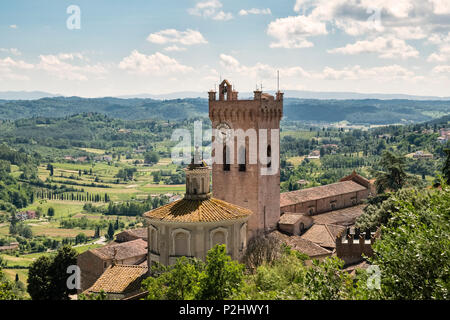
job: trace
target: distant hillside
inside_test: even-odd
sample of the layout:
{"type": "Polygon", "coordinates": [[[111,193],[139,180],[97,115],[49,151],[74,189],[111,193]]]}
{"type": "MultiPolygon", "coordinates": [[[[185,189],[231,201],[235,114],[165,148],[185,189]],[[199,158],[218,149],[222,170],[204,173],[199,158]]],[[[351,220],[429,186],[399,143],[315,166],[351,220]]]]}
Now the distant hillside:
{"type": "Polygon", "coordinates": [[[102,113],[115,118],[135,120],[142,119],[160,119],[181,120],[206,115],[208,111],[207,99],[183,99],[162,101],[149,99],[130,99],[108,98],[94,98],[90,99],[75,97],[57,97],[55,98],[46,98],[30,101],[0,101],[0,119],[13,119],[37,117],[62,117],[79,113],[92,112],[102,113]]]}
{"type": "Polygon", "coordinates": [[[0,99],[3,100],[34,100],[43,98],[48,97],[55,97],[60,96],[60,95],[39,91],[7,91],[5,92],[0,92],[0,99]]]}
{"type": "MultiPolygon", "coordinates": [[[[15,119],[37,117],[62,117],[79,113],[92,112],[102,113],[114,118],[134,120],[141,119],[155,119],[180,120],[208,116],[208,99],[194,98],[167,100],[140,99],[100,98],[89,99],[76,97],[55,97],[36,100],[0,100],[0,119],[15,119]]],[[[334,122],[347,121],[352,124],[389,124],[427,121],[450,114],[450,101],[440,100],[421,101],[417,100],[378,100],[374,99],[356,100],[326,100],[286,98],[284,105],[284,120],[312,122],[334,122]]]]}

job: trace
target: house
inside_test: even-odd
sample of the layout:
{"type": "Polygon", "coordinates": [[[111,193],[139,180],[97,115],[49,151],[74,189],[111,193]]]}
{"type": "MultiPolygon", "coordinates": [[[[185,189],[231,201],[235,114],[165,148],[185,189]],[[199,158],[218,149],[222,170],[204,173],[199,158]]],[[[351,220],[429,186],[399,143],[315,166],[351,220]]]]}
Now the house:
{"type": "Polygon", "coordinates": [[[319,150],[315,150],[313,151],[309,154],[307,158],[310,159],[320,159],[320,152],[319,150]]]}
{"type": "Polygon", "coordinates": [[[269,233],[287,245],[293,250],[295,250],[301,253],[305,254],[311,258],[309,259],[314,259],[321,260],[331,256],[334,253],[330,250],[328,250],[316,244],[297,235],[291,236],[284,234],[278,231],[274,231],[269,233]]]}
{"type": "Polygon", "coordinates": [[[14,251],[19,249],[19,243],[17,242],[12,242],[8,245],[2,246],[0,246],[0,252],[5,253],[14,251]]]}
{"type": "Polygon", "coordinates": [[[117,234],[116,237],[116,242],[121,243],[135,240],[140,239],[147,241],[148,237],[148,232],[147,228],[140,228],[136,229],[125,230],[122,232],[117,234]]]}
{"type": "Polygon", "coordinates": [[[31,210],[27,210],[29,211],[25,211],[17,213],[16,214],[16,218],[23,221],[23,220],[34,219],[36,218],[36,212],[31,210]]]}
{"type": "Polygon", "coordinates": [[[336,248],[336,240],[339,234],[345,230],[346,228],[342,226],[337,225],[315,224],[310,228],[301,236],[302,239],[310,241],[328,250],[334,251],[336,248]]]}
{"type": "Polygon", "coordinates": [[[306,214],[290,213],[284,213],[280,218],[278,226],[279,230],[291,235],[300,235],[307,229],[312,226],[314,222],[312,218],[306,214]]]}
{"type": "Polygon", "coordinates": [[[433,157],[434,156],[430,153],[429,153],[422,151],[418,151],[413,154],[413,158],[418,159],[432,159],[433,157]]]}
{"type": "Polygon", "coordinates": [[[79,255],[77,259],[77,264],[81,272],[81,291],[84,291],[92,286],[103,273],[112,265],[138,265],[146,261],[147,257],[147,241],[140,239],[134,240],[122,243],[114,243],[98,248],[87,251],[79,255]]]}
{"type": "Polygon", "coordinates": [[[95,282],[92,286],[83,292],[85,294],[98,294],[102,291],[106,294],[108,300],[122,300],[136,295],[143,292],[141,288],[141,283],[148,275],[148,268],[143,266],[114,264],[108,267],[105,271],[95,282]]]}
{"type": "Polygon", "coordinates": [[[306,213],[312,216],[312,215],[319,214],[357,205],[363,200],[367,198],[369,194],[369,189],[362,185],[354,181],[342,181],[337,183],[295,191],[283,193],[280,196],[280,207],[281,213],[287,212],[306,213]]]}

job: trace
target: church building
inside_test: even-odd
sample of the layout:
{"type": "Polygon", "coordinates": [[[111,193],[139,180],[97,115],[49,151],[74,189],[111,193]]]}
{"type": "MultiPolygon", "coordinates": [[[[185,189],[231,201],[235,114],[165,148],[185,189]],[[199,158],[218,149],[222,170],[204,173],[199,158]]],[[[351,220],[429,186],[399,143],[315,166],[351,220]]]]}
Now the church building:
{"type": "Polygon", "coordinates": [[[225,244],[229,255],[234,259],[239,259],[246,247],[247,239],[247,222],[252,213],[250,210],[212,197],[210,190],[210,169],[200,157],[197,150],[191,164],[185,169],[186,175],[186,193],[183,199],[165,205],[145,213],[144,216],[148,222],[148,267],[157,262],[167,265],[175,263],[177,258],[184,256],[205,260],[208,251],[217,244],[225,244]]]}

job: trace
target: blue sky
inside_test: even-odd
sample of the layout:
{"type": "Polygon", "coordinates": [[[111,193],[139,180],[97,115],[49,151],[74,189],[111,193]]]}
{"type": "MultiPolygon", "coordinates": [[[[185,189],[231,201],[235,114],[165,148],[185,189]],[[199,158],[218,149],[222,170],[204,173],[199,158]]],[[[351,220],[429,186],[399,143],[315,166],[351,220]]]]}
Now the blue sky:
{"type": "Polygon", "coordinates": [[[77,95],[89,97],[150,93],[156,94],[183,91],[207,92],[221,77],[230,79],[240,91],[249,91],[262,82],[265,89],[276,89],[276,71],[281,70],[281,88],[317,91],[342,91],[450,96],[450,0],[280,0],[276,1],[222,0],[167,0],[163,1],[141,0],[72,0],[5,0],[0,2],[0,91],[38,90],[67,95],[77,95]],[[66,23],[71,15],[66,12],[71,4],[80,8],[80,29],[69,30],[66,23]]]}

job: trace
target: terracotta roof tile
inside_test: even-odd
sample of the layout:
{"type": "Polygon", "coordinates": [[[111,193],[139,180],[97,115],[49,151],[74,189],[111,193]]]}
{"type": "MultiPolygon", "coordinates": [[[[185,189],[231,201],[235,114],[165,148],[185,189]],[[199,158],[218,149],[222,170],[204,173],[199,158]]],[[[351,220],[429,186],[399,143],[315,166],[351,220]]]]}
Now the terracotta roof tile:
{"type": "Polygon", "coordinates": [[[303,239],[299,236],[293,236],[295,235],[289,236],[284,234],[278,231],[273,231],[271,234],[277,238],[282,241],[293,249],[305,254],[312,258],[327,255],[331,255],[332,251],[326,249],[316,244],[311,241],[303,239]]]}
{"type": "Polygon", "coordinates": [[[312,201],[329,197],[355,192],[366,190],[367,188],[353,181],[344,181],[327,185],[294,191],[282,193],[280,195],[280,207],[308,201],[312,201]]]}
{"type": "Polygon", "coordinates": [[[147,228],[136,228],[138,229],[133,229],[125,230],[122,232],[116,235],[116,238],[118,241],[123,239],[124,238],[129,240],[130,239],[134,239],[132,240],[139,239],[147,240],[148,234],[147,228]]]}
{"type": "Polygon", "coordinates": [[[94,284],[94,285],[85,291],[92,293],[97,293],[102,290],[106,293],[127,293],[140,290],[141,282],[146,275],[148,269],[146,267],[127,265],[116,265],[108,267],[105,271],[100,277],[94,284]]]}
{"type": "Polygon", "coordinates": [[[311,241],[318,245],[322,247],[331,248],[336,248],[336,240],[337,236],[341,231],[347,229],[342,226],[334,225],[314,224],[311,228],[306,231],[301,237],[302,239],[311,241]]]}
{"type": "Polygon", "coordinates": [[[116,260],[123,260],[129,258],[147,254],[147,242],[141,239],[138,239],[118,244],[115,243],[98,248],[92,249],[91,248],[91,252],[105,260],[109,260],[114,258],[114,254],[116,260]]]}
{"type": "Polygon", "coordinates": [[[319,224],[331,224],[336,225],[349,226],[353,225],[358,217],[364,213],[365,204],[355,206],[346,208],[312,216],[311,217],[314,221],[314,223],[319,224]]]}
{"type": "Polygon", "coordinates": [[[283,213],[285,214],[281,215],[279,222],[279,224],[294,224],[301,220],[303,216],[301,214],[289,213],[283,213]]]}
{"type": "Polygon", "coordinates": [[[203,200],[194,200],[182,199],[168,204],[148,212],[144,213],[144,217],[163,221],[186,222],[209,222],[238,219],[243,218],[248,216],[253,213],[248,209],[214,198],[211,198],[203,200]]]}

